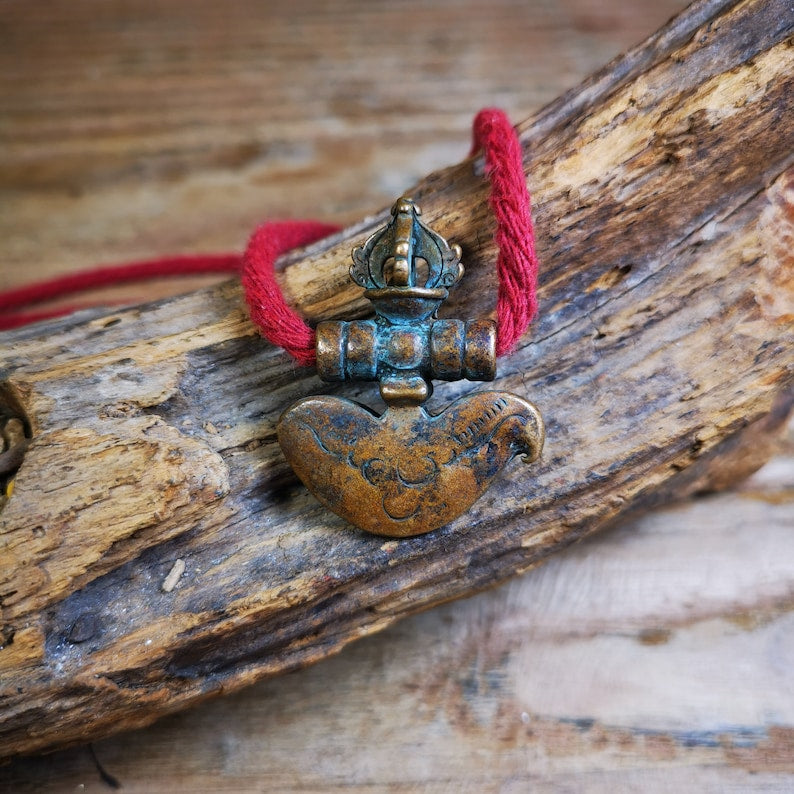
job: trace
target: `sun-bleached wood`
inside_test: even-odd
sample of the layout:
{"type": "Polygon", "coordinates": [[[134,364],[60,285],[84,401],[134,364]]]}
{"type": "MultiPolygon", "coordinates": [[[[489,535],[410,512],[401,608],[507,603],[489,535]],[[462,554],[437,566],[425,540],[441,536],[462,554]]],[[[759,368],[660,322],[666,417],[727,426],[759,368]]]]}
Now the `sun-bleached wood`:
{"type": "MultiPolygon", "coordinates": [[[[398,543],[364,537],[321,509],[297,485],[274,444],[273,426],[282,407],[322,386],[256,337],[233,284],[109,316],[84,316],[7,335],[2,358],[6,401],[25,409],[34,437],[0,522],[2,622],[7,640],[0,653],[3,754],[15,754],[77,741],[150,721],[198,700],[316,660],[408,613],[491,585],[539,563],[552,552],[663,496],[713,484],[709,460],[754,437],[746,428],[779,421],[788,406],[792,359],[790,227],[792,132],[784,120],[792,109],[791,20],[784,3],[699,3],[640,47],[522,126],[544,265],[540,321],[516,354],[503,361],[498,386],[531,398],[544,412],[549,431],[546,457],[532,474],[515,465],[467,516],[429,537],[398,543]],[[177,560],[185,560],[185,573],[169,593],[161,587],[177,560]]],[[[413,191],[431,225],[464,248],[468,285],[458,299],[469,316],[493,308],[491,229],[480,162],[476,160],[431,175],[413,191]]],[[[361,299],[346,283],[348,249],[382,219],[378,216],[285,261],[284,285],[290,299],[311,319],[360,314],[361,299]]],[[[441,404],[466,388],[453,385],[437,392],[441,404]]],[[[348,386],[335,392],[371,399],[371,393],[348,386]]]]}

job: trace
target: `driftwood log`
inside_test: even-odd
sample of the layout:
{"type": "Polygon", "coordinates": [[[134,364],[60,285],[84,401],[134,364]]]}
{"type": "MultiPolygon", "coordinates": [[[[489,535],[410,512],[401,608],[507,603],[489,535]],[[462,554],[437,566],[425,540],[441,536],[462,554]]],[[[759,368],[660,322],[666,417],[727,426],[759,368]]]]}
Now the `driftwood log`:
{"type": "MultiPolygon", "coordinates": [[[[749,470],[764,457],[753,446],[788,410],[794,346],[790,241],[793,185],[792,72],[790,8],[783,2],[707,3],[696,4],[661,32],[522,126],[543,264],[540,320],[517,353],[503,361],[498,386],[529,397],[543,409],[549,430],[545,459],[529,474],[516,463],[467,516],[427,537],[387,543],[354,531],[315,504],[290,474],[274,441],[273,426],[282,408],[301,395],[329,390],[256,337],[233,284],[110,315],[86,315],[5,336],[2,356],[4,414],[21,419],[31,440],[0,519],[2,642],[0,653],[0,752],[5,756],[72,743],[148,722],[192,702],[316,660],[410,612],[481,589],[535,565],[553,552],[654,501],[713,486],[749,470]]],[[[485,314],[493,307],[491,232],[480,161],[472,160],[428,177],[413,191],[431,225],[464,248],[468,277],[457,313],[485,314]]],[[[361,298],[346,283],[348,249],[383,219],[381,215],[285,261],[284,286],[291,299],[310,319],[361,314],[361,298]]],[[[437,391],[439,405],[467,388],[452,385],[437,391]]],[[[348,387],[334,391],[368,401],[373,392],[348,387]]]]}
{"type": "Polygon", "coordinates": [[[283,792],[346,791],[448,793],[457,789],[487,794],[572,791],[602,794],[629,792],[791,792],[794,769],[794,685],[790,673],[794,642],[794,532],[794,431],[785,454],[775,458],[735,490],[688,500],[650,513],[560,552],[540,568],[490,591],[413,616],[323,662],[296,673],[267,680],[231,697],[219,698],[140,730],[41,758],[21,758],[0,769],[0,790],[29,794],[103,790],[94,758],[129,792],[283,792]]]}

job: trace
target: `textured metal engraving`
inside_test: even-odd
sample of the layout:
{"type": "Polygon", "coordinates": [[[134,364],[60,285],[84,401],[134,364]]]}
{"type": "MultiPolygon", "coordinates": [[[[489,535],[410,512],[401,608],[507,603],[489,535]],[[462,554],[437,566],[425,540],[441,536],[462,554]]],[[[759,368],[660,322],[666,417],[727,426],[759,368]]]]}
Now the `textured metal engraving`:
{"type": "Polygon", "coordinates": [[[540,456],[544,438],[543,420],[535,406],[518,396],[503,392],[483,392],[459,399],[439,415],[430,415],[422,405],[432,392],[432,380],[492,380],[495,376],[495,324],[488,320],[437,319],[436,312],[462,274],[461,250],[419,221],[419,210],[409,198],[400,198],[392,209],[392,220],[353,251],[352,279],[363,287],[376,312],[373,320],[324,322],[317,326],[317,363],[319,376],[326,381],[377,380],[387,409],[381,416],[350,400],[327,396],[302,399],[283,414],[278,425],[278,435],[284,454],[301,480],[322,503],[355,525],[376,534],[397,537],[423,534],[448,523],[472,505],[511,458],[521,453],[528,463],[540,456]]]}

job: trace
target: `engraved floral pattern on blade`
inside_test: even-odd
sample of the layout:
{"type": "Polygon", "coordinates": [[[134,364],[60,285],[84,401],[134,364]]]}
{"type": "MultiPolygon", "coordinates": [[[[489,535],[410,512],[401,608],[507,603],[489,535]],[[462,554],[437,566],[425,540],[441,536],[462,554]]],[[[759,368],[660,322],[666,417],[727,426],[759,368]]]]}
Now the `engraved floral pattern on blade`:
{"type": "Polygon", "coordinates": [[[543,441],[543,424],[535,407],[515,395],[499,392],[485,392],[460,399],[440,415],[432,416],[421,407],[389,408],[381,418],[357,403],[334,397],[306,398],[285,413],[279,424],[279,441],[296,473],[320,501],[351,523],[376,534],[399,537],[423,533],[448,523],[469,508],[513,456],[524,453],[528,462],[538,457],[543,441]]]}

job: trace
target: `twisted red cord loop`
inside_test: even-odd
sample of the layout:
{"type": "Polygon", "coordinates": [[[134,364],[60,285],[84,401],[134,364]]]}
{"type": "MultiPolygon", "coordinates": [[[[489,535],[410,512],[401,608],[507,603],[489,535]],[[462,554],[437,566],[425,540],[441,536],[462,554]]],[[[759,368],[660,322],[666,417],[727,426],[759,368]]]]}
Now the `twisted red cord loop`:
{"type": "Polygon", "coordinates": [[[274,344],[283,348],[301,365],[307,366],[315,364],[315,332],[287,303],[275,278],[274,265],[279,255],[294,248],[307,245],[338,230],[336,226],[308,220],[264,224],[255,231],[250,240],[244,255],[241,279],[251,318],[265,337],[274,344]]]}
{"type": "MultiPolygon", "coordinates": [[[[472,154],[484,149],[487,173],[491,182],[490,202],[496,221],[495,239],[499,250],[497,265],[499,285],[497,305],[497,356],[511,352],[537,312],[537,287],[538,267],[530,209],[530,199],[524,174],[521,146],[514,129],[505,113],[498,109],[484,109],[474,119],[472,154]]],[[[308,244],[336,230],[336,228],[308,221],[265,225],[254,232],[244,256],[242,280],[251,317],[268,340],[290,353],[300,365],[315,364],[315,332],[286,302],[274,276],[274,264],[278,255],[294,247],[308,244]]]]}
{"type": "Polygon", "coordinates": [[[495,239],[499,251],[497,261],[498,287],[497,310],[497,356],[511,352],[537,313],[537,298],[538,262],[535,249],[534,230],[531,215],[531,203],[523,166],[522,149],[515,130],[504,112],[493,107],[478,112],[473,124],[472,156],[482,149],[485,157],[485,169],[491,183],[490,205],[496,221],[495,239]]]}

